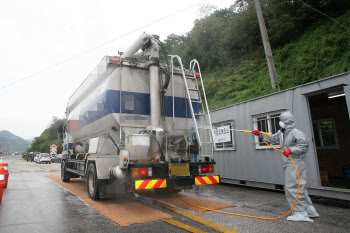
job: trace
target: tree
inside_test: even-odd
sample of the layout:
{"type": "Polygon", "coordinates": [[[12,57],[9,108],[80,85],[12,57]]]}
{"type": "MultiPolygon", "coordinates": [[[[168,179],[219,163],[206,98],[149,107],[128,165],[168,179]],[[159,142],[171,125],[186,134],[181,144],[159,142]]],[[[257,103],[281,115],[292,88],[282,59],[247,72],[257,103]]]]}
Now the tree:
{"type": "Polygon", "coordinates": [[[35,138],[31,145],[31,148],[26,150],[27,151],[35,151],[45,153],[49,153],[50,151],[50,147],[52,144],[56,144],[58,148],[62,148],[62,140],[57,137],[57,133],[58,127],[66,122],[66,119],[60,119],[56,117],[53,117],[52,120],[47,129],[44,130],[42,134],[38,137],[35,137],[35,138]]]}
{"type": "MultiPolygon", "coordinates": [[[[202,10],[204,17],[197,19],[194,26],[190,32],[185,35],[170,35],[164,42],[164,46],[168,53],[180,55],[186,65],[190,60],[195,58],[199,61],[204,72],[214,70],[218,67],[223,67],[235,63],[236,60],[240,60],[242,56],[262,56],[263,50],[259,27],[255,9],[253,4],[253,0],[238,0],[230,7],[225,9],[215,10],[209,6],[203,6],[202,10]]],[[[316,24],[328,19],[328,18],[313,9],[316,9],[330,15],[338,15],[350,8],[350,1],[342,0],[303,0],[303,4],[300,0],[260,0],[272,48],[275,49],[282,46],[292,40],[302,32],[316,24]]]]}

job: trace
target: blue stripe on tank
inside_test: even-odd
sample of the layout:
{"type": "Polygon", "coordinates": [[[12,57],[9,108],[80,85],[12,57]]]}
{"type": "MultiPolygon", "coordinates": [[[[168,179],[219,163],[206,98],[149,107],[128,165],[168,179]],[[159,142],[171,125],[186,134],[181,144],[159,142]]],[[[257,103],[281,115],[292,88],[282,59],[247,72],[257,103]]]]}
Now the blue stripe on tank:
{"type": "MultiPolygon", "coordinates": [[[[182,118],[191,118],[191,114],[189,104],[187,98],[175,97],[174,98],[175,106],[174,104],[175,117],[182,118]]],[[[165,96],[165,116],[168,117],[173,117],[173,105],[172,107],[173,101],[173,97],[171,96],[165,96]]],[[[192,103],[193,109],[195,113],[198,113],[199,111],[199,103],[192,103]]]]}
{"type": "MultiPolygon", "coordinates": [[[[120,113],[120,90],[106,90],[81,110],[79,114],[79,129],[109,114],[114,113],[120,113]]],[[[150,94],[146,93],[142,93],[122,91],[122,107],[121,111],[124,114],[150,115],[150,94]]],[[[191,118],[190,108],[187,99],[179,97],[174,97],[175,107],[175,117],[180,118],[191,118]]],[[[173,100],[172,96],[165,96],[165,116],[169,117],[173,117],[173,105],[172,107],[173,100]]],[[[193,103],[193,108],[195,113],[199,113],[199,103],[193,103]]]]}
{"type": "Polygon", "coordinates": [[[66,144],[63,145],[63,150],[66,151],[67,149],[67,145],[68,145],[68,149],[70,150],[73,149],[73,143],[70,143],[66,144]]]}

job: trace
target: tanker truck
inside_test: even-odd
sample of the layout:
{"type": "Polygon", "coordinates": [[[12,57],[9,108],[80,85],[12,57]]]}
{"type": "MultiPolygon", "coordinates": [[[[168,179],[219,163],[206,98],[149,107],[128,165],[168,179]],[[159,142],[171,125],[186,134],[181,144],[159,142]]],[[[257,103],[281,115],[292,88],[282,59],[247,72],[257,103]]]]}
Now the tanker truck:
{"type": "Polygon", "coordinates": [[[111,197],[117,194],[131,192],[144,189],[153,189],[158,193],[176,193],[183,189],[191,189],[194,185],[213,184],[219,183],[220,177],[214,175],[213,136],[212,126],[201,73],[197,60],[192,60],[188,69],[184,68],[180,57],[176,55],[165,55],[166,62],[162,63],[159,58],[160,51],[165,51],[158,36],[144,33],[123,53],[118,51],[118,56],[105,56],[69,99],[67,109],[68,116],[66,124],[59,127],[58,133],[63,142],[63,154],[61,164],[61,180],[68,183],[71,178],[86,178],[87,190],[89,197],[94,200],[111,197]]]}

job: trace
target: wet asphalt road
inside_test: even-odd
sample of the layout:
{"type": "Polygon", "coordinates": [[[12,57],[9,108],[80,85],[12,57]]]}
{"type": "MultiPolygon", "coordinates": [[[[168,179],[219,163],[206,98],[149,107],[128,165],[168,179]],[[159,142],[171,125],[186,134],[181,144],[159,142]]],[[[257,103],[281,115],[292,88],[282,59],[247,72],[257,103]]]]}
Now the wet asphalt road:
{"type": "MultiPolygon", "coordinates": [[[[9,162],[9,168],[10,176],[8,188],[4,190],[3,201],[0,205],[0,233],[12,233],[31,232],[36,233],[89,232],[93,233],[98,232],[163,232],[164,229],[169,229],[169,232],[186,232],[161,221],[153,223],[131,225],[127,228],[121,227],[103,216],[96,211],[79,198],[45,176],[51,173],[40,171],[40,167],[44,170],[50,170],[50,166],[56,170],[59,164],[37,164],[14,159],[13,157],[9,158],[4,157],[5,162],[9,162]]],[[[59,171],[54,171],[53,174],[60,174],[59,171]]]]}
{"type": "MultiPolygon", "coordinates": [[[[8,188],[4,190],[3,202],[0,206],[0,233],[35,232],[155,232],[188,232],[162,221],[151,222],[144,224],[135,224],[128,227],[121,227],[100,214],[79,198],[44,176],[51,174],[59,174],[59,164],[47,164],[35,165],[34,163],[22,161],[19,156],[4,157],[9,164],[10,178],[8,188]]],[[[274,221],[267,221],[233,216],[210,212],[199,214],[193,211],[188,212],[238,232],[349,232],[350,226],[350,215],[349,202],[336,202],[337,206],[332,206],[332,200],[322,198],[323,204],[314,204],[321,217],[316,219],[314,223],[292,222],[282,219],[274,221]]],[[[274,217],[284,214],[288,209],[283,193],[229,185],[214,185],[210,186],[201,186],[185,192],[190,194],[205,198],[221,201],[235,203],[239,207],[226,209],[223,211],[266,217],[274,217]]],[[[151,207],[159,209],[172,215],[178,221],[208,232],[218,232],[210,228],[161,207],[147,198],[140,197],[135,200],[151,207]]]]}

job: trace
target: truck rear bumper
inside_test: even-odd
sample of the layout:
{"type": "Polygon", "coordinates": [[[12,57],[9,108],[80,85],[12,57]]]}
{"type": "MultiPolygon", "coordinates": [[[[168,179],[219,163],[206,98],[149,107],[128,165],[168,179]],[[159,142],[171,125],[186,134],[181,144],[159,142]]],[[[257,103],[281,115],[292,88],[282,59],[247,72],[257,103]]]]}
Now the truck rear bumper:
{"type": "Polygon", "coordinates": [[[134,190],[150,189],[159,188],[164,188],[171,187],[177,189],[190,188],[194,185],[216,184],[220,182],[220,176],[200,176],[196,177],[183,177],[171,178],[163,179],[141,180],[135,180],[133,186],[134,190]]]}

